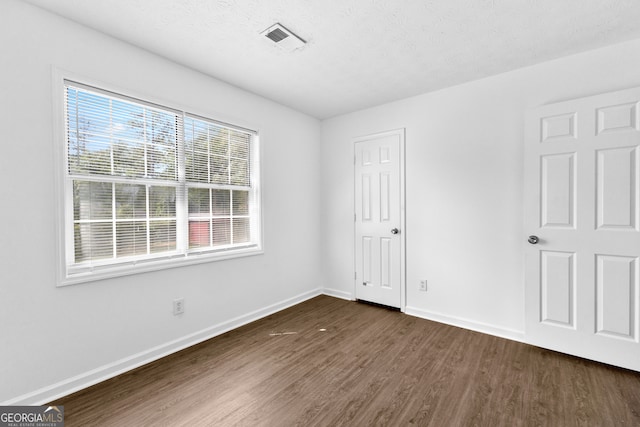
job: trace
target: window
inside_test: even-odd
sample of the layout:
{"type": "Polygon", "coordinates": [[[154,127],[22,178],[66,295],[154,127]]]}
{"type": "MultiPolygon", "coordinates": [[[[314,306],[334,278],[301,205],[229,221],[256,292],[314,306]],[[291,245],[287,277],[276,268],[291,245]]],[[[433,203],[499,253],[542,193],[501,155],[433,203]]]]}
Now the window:
{"type": "Polygon", "coordinates": [[[64,81],[65,148],[64,199],[65,276],[62,282],[71,283],[159,268],[175,264],[256,253],[261,250],[257,136],[255,132],[70,81],[64,81]]]}

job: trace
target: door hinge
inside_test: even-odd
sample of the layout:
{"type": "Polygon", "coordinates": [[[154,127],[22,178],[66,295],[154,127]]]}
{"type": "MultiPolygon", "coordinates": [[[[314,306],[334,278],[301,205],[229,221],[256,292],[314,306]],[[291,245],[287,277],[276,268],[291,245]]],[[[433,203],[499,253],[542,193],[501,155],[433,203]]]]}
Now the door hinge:
{"type": "Polygon", "coordinates": [[[354,272],[354,279],[357,279],[357,272],[354,272]]]}
{"type": "Polygon", "coordinates": [[[358,221],[357,220],[357,216],[354,212],[354,222],[358,221]]]}

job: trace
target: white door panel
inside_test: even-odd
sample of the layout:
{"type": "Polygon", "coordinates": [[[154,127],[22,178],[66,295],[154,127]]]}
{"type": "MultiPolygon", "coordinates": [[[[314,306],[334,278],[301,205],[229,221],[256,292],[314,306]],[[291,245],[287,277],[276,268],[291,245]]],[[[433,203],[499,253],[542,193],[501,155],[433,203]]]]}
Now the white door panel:
{"type": "Polygon", "coordinates": [[[635,145],[631,147],[611,148],[597,150],[597,167],[596,171],[597,183],[597,225],[599,230],[638,230],[638,210],[636,205],[638,200],[636,193],[637,168],[638,160],[638,149],[635,145]]]}
{"type": "Polygon", "coordinates": [[[527,233],[538,237],[538,244],[526,244],[526,282],[525,297],[526,339],[532,344],[640,371],[640,290],[639,277],[640,235],[640,184],[638,170],[640,159],[640,88],[638,88],[544,106],[528,112],[526,120],[525,165],[525,228],[527,233]]]}
{"type": "Polygon", "coordinates": [[[355,276],[356,280],[355,291],[356,298],[395,307],[402,308],[403,293],[403,255],[404,242],[402,192],[403,131],[395,131],[359,138],[354,142],[355,154],[355,276]]]}

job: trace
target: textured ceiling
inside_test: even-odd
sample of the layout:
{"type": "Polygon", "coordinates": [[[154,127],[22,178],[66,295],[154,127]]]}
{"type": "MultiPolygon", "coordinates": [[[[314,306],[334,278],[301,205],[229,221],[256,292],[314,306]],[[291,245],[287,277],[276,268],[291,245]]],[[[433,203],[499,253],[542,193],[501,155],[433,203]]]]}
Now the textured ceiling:
{"type": "Polygon", "coordinates": [[[273,0],[23,0],[240,87],[321,119],[430,91],[579,52],[640,37],[640,0],[273,0]],[[286,53],[258,34],[278,21],[309,43],[301,50],[286,53]]]}

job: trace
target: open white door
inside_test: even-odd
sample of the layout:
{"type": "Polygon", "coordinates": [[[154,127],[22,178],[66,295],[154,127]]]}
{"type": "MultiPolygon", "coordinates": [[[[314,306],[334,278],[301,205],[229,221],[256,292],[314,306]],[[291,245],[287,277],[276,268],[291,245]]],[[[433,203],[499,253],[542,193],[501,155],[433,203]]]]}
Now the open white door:
{"type": "Polygon", "coordinates": [[[526,339],[531,344],[635,370],[640,372],[640,308],[639,267],[640,245],[640,185],[638,168],[640,161],[640,87],[623,91],[595,96],[544,106],[528,112],[526,119],[525,162],[525,231],[529,235],[526,252],[526,339]]]}
{"type": "Polygon", "coordinates": [[[404,264],[403,175],[404,129],[357,138],[354,143],[355,153],[355,249],[355,295],[358,299],[404,309],[404,264]]]}

